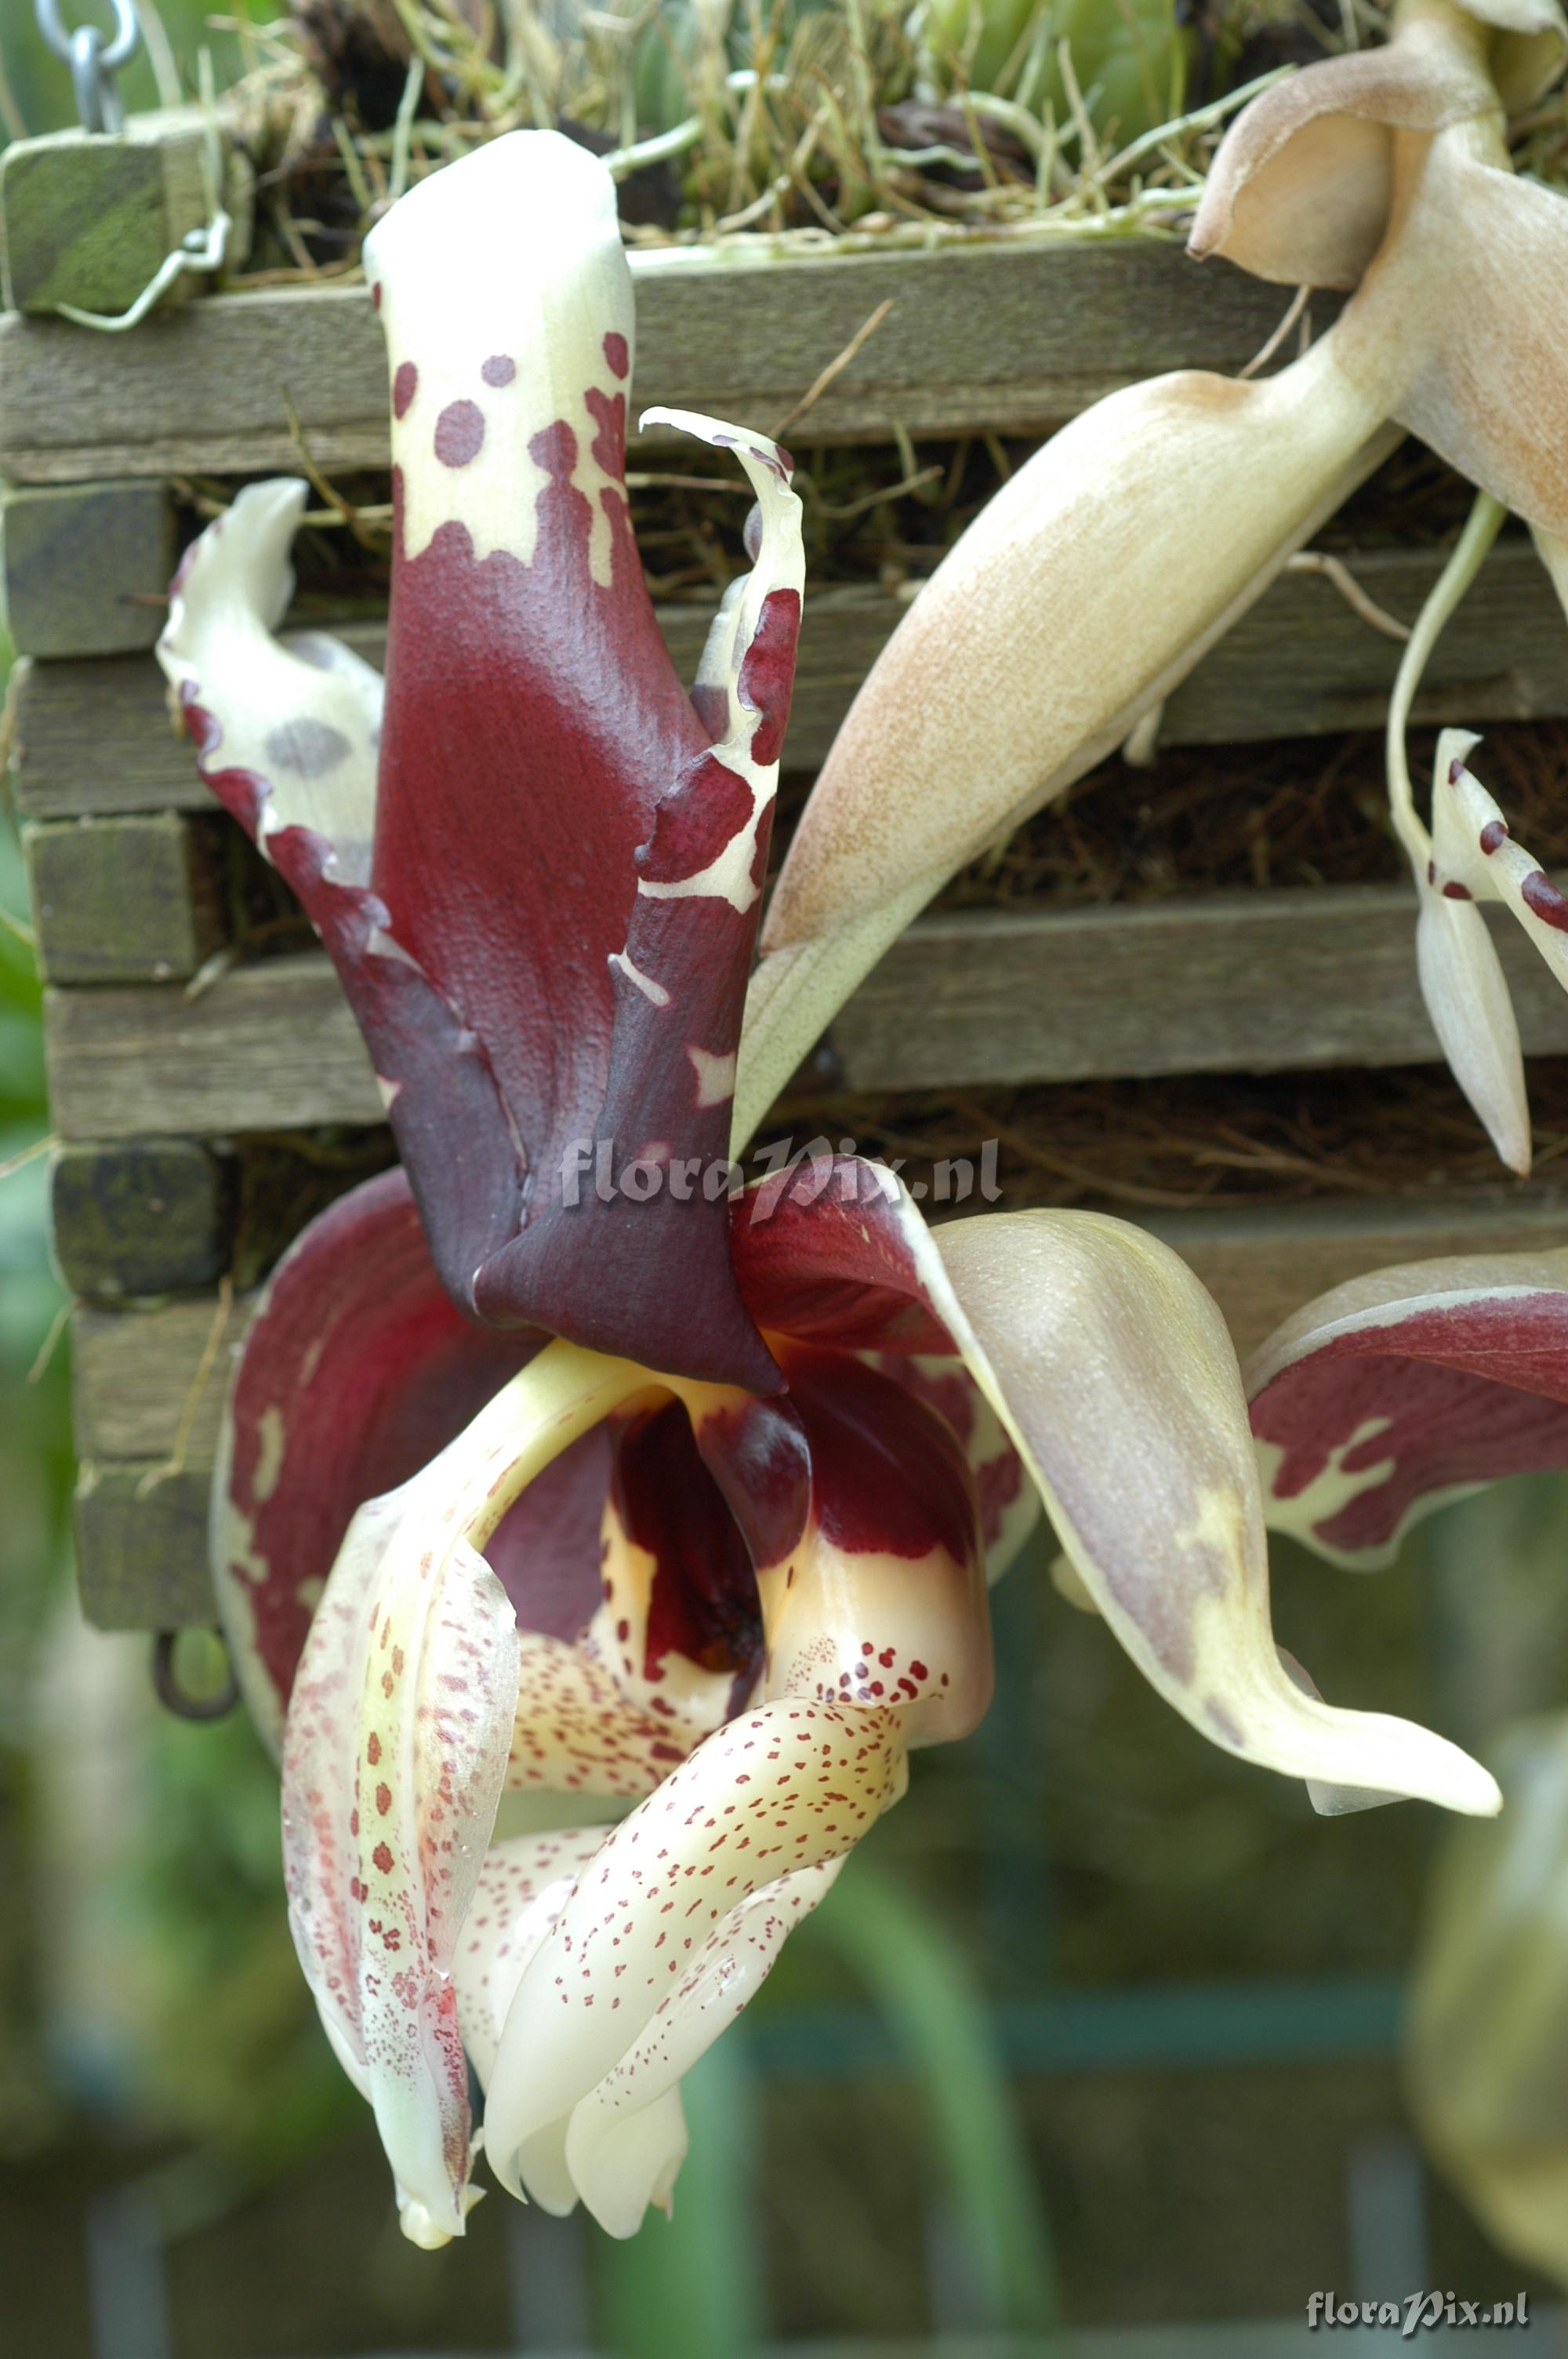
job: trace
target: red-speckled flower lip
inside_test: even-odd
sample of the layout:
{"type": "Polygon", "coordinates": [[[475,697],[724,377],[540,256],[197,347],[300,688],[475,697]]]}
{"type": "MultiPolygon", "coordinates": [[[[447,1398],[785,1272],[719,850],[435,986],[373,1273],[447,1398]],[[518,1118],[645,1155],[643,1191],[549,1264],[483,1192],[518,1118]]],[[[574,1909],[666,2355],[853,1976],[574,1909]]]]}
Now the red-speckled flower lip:
{"type": "Polygon", "coordinates": [[[722,1159],[802,604],[799,511],[785,457],[762,437],[676,412],[669,420],[733,452],[756,489],[752,570],[725,600],[692,694],[675,675],[654,615],[633,537],[623,477],[626,407],[634,351],[633,299],[608,173],[554,132],[504,136],[417,185],[374,230],[365,252],[390,364],[395,520],[385,686],[331,640],[275,636],[292,586],[287,549],[306,486],[254,485],[198,542],[181,569],[159,655],[189,719],[206,779],[290,880],[330,952],[362,1027],[443,1284],[459,1308],[492,1325],[558,1334],[679,1373],[763,1389],[778,1381],[730,1271],[723,1198],[665,1188],[638,1215],[566,1188],[583,1143],[665,1169],[722,1159]],[[518,225],[499,256],[496,224],[518,225]]]}

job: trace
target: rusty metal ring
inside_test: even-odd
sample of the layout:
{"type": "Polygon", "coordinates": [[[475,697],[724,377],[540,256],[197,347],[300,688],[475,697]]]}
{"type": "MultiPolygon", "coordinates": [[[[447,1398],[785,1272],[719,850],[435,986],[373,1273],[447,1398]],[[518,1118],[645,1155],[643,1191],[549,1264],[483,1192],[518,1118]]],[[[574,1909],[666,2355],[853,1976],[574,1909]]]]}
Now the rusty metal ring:
{"type": "Polygon", "coordinates": [[[224,1649],[229,1669],[225,1683],[210,1696],[193,1696],[181,1687],[176,1676],[174,1658],[179,1629],[162,1629],[156,1635],[152,1662],[153,1684],[159,1701],[173,1715],[191,1722],[211,1722],[224,1717],[239,1702],[239,1686],[222,1633],[214,1631],[224,1649]]]}

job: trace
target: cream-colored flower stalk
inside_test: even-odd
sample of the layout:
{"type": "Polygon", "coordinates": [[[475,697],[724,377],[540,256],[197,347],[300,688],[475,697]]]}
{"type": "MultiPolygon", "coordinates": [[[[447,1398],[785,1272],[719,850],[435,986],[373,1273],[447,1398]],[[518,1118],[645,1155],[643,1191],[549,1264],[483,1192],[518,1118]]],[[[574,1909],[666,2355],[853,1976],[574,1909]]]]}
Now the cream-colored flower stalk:
{"type": "Polygon", "coordinates": [[[1318,65],[1265,92],[1238,119],[1217,158],[1195,224],[1191,247],[1287,283],[1358,288],[1327,334],[1276,375],[1249,383],[1184,371],[1115,394],[1069,424],[1003,487],[925,588],[860,690],[805,812],[771,906],[748,1006],[737,1131],[745,1134],[837,1006],[946,878],[1108,754],[1173,687],[1408,427],[1548,536],[1568,536],[1568,417],[1561,361],[1568,269],[1568,203],[1510,173],[1504,107],[1524,102],[1557,70],[1564,29],[1555,0],[1406,0],[1388,47],[1318,65]]]}

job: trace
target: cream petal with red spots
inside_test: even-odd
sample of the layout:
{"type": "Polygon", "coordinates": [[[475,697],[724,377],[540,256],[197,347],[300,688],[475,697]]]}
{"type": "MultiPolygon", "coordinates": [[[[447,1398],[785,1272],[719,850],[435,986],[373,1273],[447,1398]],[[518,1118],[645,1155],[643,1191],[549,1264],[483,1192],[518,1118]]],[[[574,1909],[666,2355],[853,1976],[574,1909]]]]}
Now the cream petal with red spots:
{"type": "Polygon", "coordinates": [[[492,1844],[483,1861],[453,1965],[458,2022],[464,2048],[482,2084],[489,2085],[506,2016],[519,1980],[561,1913],[580,1873],[600,1849],[606,1834],[603,1826],[591,1825],[506,1839],[492,1844]]]}
{"type": "Polygon", "coordinates": [[[575,1642],[528,1633],[522,1638],[517,1710],[505,1783],[510,1790],[535,1789],[629,1798],[646,1794],[723,1715],[730,1682],[722,1681],[711,1700],[706,1726],[688,1719],[676,1727],[628,1695],[601,1658],[590,1633],[575,1642]]]}
{"type": "Polygon", "coordinates": [[[354,1517],[313,1620],[290,1696],[282,1753],[285,1864],[295,1946],[333,2047],[373,2107],[411,2232],[419,2241],[462,2233],[470,2149],[467,2075],[455,2018],[450,1964],[508,1772],[519,1694],[519,1649],[512,1603],[479,1552],[526,1484],[593,1425],[648,1386],[644,1372],[557,1343],[513,1378],[450,1446],[399,1490],[365,1504],[354,1517]]]}
{"type": "Polygon", "coordinates": [[[648,2207],[665,2209],[687,2143],[678,2094],[681,2079],[749,2005],[776,1961],[787,1934],[825,1898],[844,1864],[843,1854],[798,1870],[753,1893],[718,1922],[673,1992],[662,1998],[638,2040],[572,2110],[565,2137],[565,2159],[574,2188],[594,2218],[613,2236],[635,2234],[648,2207]]]}
{"type": "MultiPolygon", "coordinates": [[[[612,2221],[628,2221],[640,2185],[657,2194],[669,2165],[638,2117],[645,2088],[654,2104],[668,2104],[671,2060],[678,2071],[708,2041],[691,2037],[736,1976],[760,1979],[778,1943],[736,1912],[782,1879],[839,1860],[905,1789],[906,1746],[900,1712],[788,1700],[752,1709],[714,1734],[649,1799],[612,1830],[524,1974],[503,2030],[486,2104],[486,2144],[492,2168],[510,2191],[558,2196],[580,2107],[611,2082],[576,2133],[590,2186],[612,2221]],[[656,2018],[668,1999],[670,2047],[662,2048],[656,2018]],[[615,2121],[626,2117],[633,2144],[617,2153],[615,2121]]],[[[796,1894],[813,1904],[821,1892],[796,1886],[796,1894]]]]}
{"type": "Polygon", "coordinates": [[[356,1517],[307,1641],[289,1708],[283,1760],[285,1870],[295,1944],[336,2051],[373,2108],[384,2147],[419,2241],[462,2233],[470,2146],[467,2075],[453,2006],[450,1963],[499,1802],[515,1696],[516,1643],[512,1609],[498,1580],[469,1547],[454,1547],[438,1566],[408,1544],[406,1527],[419,1495],[444,1490],[450,1473],[440,1459],[404,1492],[373,1503],[356,1517]]]}
{"type": "Polygon", "coordinates": [[[427,176],[385,214],[364,243],[363,265],[387,345],[392,375],[392,461],[399,477],[401,556],[413,562],[443,530],[460,529],[477,561],[500,549],[529,563],[541,526],[542,499],[558,475],[556,454],[537,440],[568,431],[572,446],[565,479],[587,505],[591,578],[609,585],[626,501],[618,459],[606,447],[608,421],[624,394],[635,337],[634,298],[619,236],[613,183],[602,164],[559,133],[523,132],[482,144],[454,168],[427,176]]]}

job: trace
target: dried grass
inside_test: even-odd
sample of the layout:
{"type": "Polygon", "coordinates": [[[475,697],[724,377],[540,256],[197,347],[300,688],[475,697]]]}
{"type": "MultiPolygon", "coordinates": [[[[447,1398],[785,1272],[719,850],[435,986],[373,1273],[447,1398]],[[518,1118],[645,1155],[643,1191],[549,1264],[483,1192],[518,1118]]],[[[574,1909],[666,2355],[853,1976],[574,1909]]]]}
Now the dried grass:
{"type": "MultiPolygon", "coordinates": [[[[982,1140],[997,1139],[1003,1209],[1040,1204],[1085,1205],[1130,1212],[1392,1198],[1417,1201],[1458,1194],[1504,1195],[1517,1190],[1445,1070],[1434,1066],[1269,1075],[1189,1076],[900,1096],[801,1092],[786,1096],[768,1124],[768,1137],[790,1136],[797,1148],[816,1138],[851,1139],[865,1155],[905,1158],[910,1169],[923,1171],[946,1157],[975,1158],[982,1140]]],[[[1533,1060],[1530,1065],[1537,1179],[1550,1183],[1568,1176],[1568,1060],[1533,1060]]]]}
{"type": "MultiPolygon", "coordinates": [[[[362,233],[404,187],[487,138],[515,127],[560,124],[607,158],[622,189],[622,214],[632,244],[770,242],[787,247],[922,245],[960,237],[1180,235],[1225,120],[1259,78],[1379,35],[1381,12],[1356,0],[1213,0],[1181,22],[1127,0],[1098,32],[1108,56],[1067,55],[1045,0],[1028,10],[1012,52],[1002,59],[971,38],[945,48],[929,13],[901,0],[851,0],[813,10],[781,0],[736,0],[688,9],[630,0],[572,12],[539,0],[293,0],[293,16],[265,28],[233,23],[250,68],[238,93],[260,169],[261,243],[240,285],[353,272],[362,233]]],[[[1550,126],[1533,117],[1530,136],[1543,153],[1550,126]]]]}

